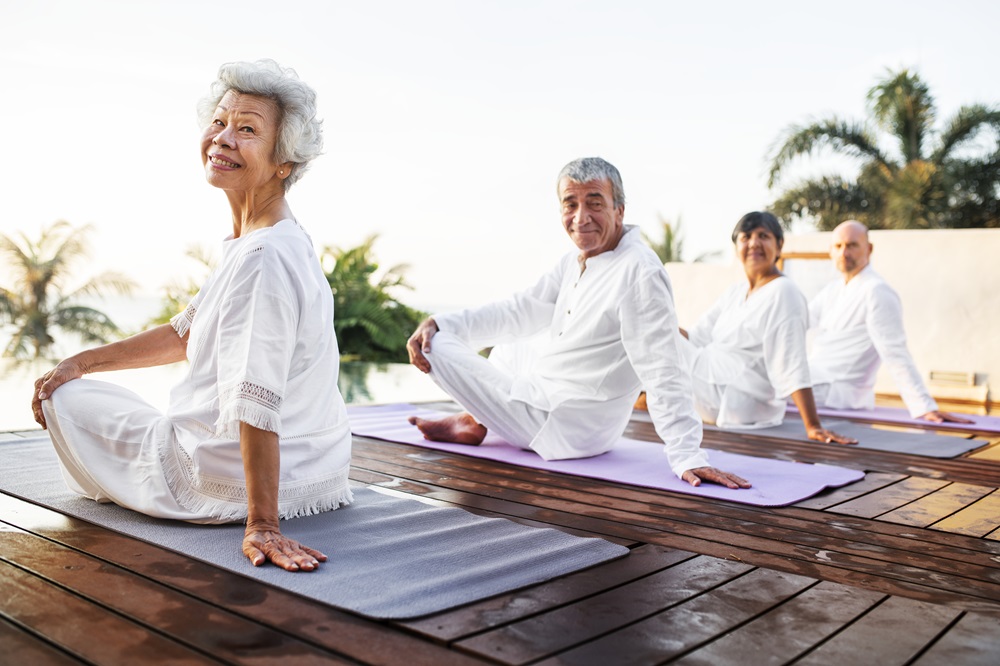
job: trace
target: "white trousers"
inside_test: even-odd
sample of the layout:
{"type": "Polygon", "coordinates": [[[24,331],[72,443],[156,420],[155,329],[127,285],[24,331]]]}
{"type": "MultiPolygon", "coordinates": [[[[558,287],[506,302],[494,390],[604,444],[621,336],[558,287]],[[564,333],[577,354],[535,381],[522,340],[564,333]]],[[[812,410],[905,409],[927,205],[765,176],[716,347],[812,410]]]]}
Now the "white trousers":
{"type": "Polygon", "coordinates": [[[489,431],[513,445],[527,449],[548,418],[548,412],[511,398],[510,394],[515,372],[527,369],[517,367],[521,361],[515,354],[506,358],[507,364],[499,364],[483,357],[453,334],[440,331],[431,339],[431,351],[425,354],[431,365],[430,376],[439,386],[489,431]]]}
{"type": "Polygon", "coordinates": [[[209,524],[224,522],[209,515],[194,512],[179,505],[167,481],[159,455],[173,437],[173,426],[165,416],[132,391],[110,383],[86,379],[77,379],[60,386],[42,405],[49,434],[58,455],[65,481],[72,491],[100,502],[110,502],[154,517],[209,524]]]}

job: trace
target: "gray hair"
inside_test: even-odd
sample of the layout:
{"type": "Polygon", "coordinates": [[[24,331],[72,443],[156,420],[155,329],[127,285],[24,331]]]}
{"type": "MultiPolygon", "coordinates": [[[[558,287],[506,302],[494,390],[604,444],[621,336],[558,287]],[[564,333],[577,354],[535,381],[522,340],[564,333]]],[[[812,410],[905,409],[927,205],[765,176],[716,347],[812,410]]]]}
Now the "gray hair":
{"type": "Polygon", "coordinates": [[[569,163],[561,170],[557,179],[557,190],[562,179],[566,178],[577,183],[585,183],[597,180],[608,180],[612,186],[613,202],[616,208],[625,205],[625,196],[621,175],[616,167],[600,157],[588,157],[577,159],[569,163]]]}
{"type": "Polygon", "coordinates": [[[308,170],[308,163],[323,152],[322,121],[316,118],[317,108],[315,90],[300,80],[294,69],[282,67],[272,59],[264,59],[254,62],[235,62],[223,64],[207,95],[198,102],[198,117],[202,127],[208,126],[219,103],[226,93],[230,91],[267,98],[275,102],[279,110],[279,129],[274,156],[276,163],[293,162],[291,173],[283,182],[286,191],[308,170]]]}

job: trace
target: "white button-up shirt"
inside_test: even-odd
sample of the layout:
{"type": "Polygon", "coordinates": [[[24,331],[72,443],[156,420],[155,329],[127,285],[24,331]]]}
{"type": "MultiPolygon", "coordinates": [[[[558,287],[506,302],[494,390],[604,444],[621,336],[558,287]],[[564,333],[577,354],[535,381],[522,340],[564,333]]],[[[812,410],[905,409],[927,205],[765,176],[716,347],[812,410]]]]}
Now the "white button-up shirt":
{"type": "Polygon", "coordinates": [[[673,471],[679,476],[686,470],[709,465],[701,446],[702,428],[693,406],[690,379],[679,358],[678,325],[669,278],[658,258],[642,241],[637,227],[627,226],[617,249],[589,258],[582,274],[576,252],[567,255],[533,287],[506,300],[459,312],[433,316],[440,329],[451,332],[475,347],[485,347],[527,338],[539,333],[535,365],[530,373],[515,377],[509,397],[550,413],[547,420],[530,447],[547,459],[587,457],[609,450],[622,433],[640,389],[646,390],[649,412],[673,471]]]}
{"type": "Polygon", "coordinates": [[[841,409],[871,409],[874,405],[874,385],[881,362],[885,362],[911,415],[915,417],[937,410],[938,406],[927,390],[908,350],[903,326],[901,302],[896,292],[868,265],[847,283],[838,280],[827,285],[810,303],[810,325],[818,330],[809,358],[814,383],[830,385],[823,406],[841,409]]]}

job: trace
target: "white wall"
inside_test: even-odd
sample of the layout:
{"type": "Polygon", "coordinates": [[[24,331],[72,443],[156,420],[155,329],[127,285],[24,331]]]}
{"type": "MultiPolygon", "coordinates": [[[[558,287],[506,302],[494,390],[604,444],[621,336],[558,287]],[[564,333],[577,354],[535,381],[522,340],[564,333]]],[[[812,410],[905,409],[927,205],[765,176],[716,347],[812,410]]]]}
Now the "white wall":
{"type": "MultiPolygon", "coordinates": [[[[871,265],[898,291],[903,304],[904,322],[911,352],[919,369],[926,379],[930,370],[977,372],[980,384],[1000,385],[1000,229],[984,230],[926,230],[874,231],[869,234],[874,247],[871,265]]],[[[673,283],[681,327],[691,326],[727,286],[742,277],[742,268],[734,261],[727,264],[668,264],[667,269],[673,283]]],[[[827,252],[830,237],[827,231],[786,237],[784,252],[827,252]]],[[[790,260],[786,271],[807,293],[815,291],[814,279],[829,269],[816,264],[807,268],[790,260]]],[[[891,379],[884,370],[880,373],[876,388],[879,392],[896,393],[891,379]]],[[[931,388],[935,394],[945,395],[948,391],[931,388]]]]}

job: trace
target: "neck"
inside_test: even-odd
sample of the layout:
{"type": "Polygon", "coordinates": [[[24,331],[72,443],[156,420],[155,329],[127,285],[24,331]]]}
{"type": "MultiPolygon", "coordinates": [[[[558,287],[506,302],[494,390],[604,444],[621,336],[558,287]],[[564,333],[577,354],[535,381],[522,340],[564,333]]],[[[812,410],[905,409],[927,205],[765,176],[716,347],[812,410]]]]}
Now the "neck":
{"type": "Polygon", "coordinates": [[[751,293],[774,279],[782,275],[776,266],[772,266],[771,270],[757,274],[748,274],[747,276],[750,286],[748,293],[751,293]]]}
{"type": "Polygon", "coordinates": [[[290,209],[284,196],[284,188],[279,184],[279,188],[269,188],[247,191],[226,191],[232,212],[233,230],[233,238],[238,238],[254,230],[272,226],[283,219],[292,217],[290,209]]]}

